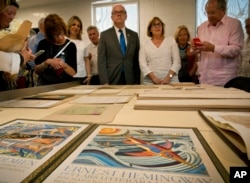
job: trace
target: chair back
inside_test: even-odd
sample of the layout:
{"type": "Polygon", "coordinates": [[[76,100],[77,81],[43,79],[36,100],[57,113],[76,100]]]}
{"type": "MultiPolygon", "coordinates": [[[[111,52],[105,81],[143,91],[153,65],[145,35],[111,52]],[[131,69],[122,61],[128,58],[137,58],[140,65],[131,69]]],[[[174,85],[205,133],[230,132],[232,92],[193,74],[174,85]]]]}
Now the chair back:
{"type": "Polygon", "coordinates": [[[224,86],[224,88],[230,88],[230,87],[239,89],[243,90],[247,92],[250,92],[250,77],[241,76],[237,76],[239,77],[236,77],[227,82],[224,86]]]}

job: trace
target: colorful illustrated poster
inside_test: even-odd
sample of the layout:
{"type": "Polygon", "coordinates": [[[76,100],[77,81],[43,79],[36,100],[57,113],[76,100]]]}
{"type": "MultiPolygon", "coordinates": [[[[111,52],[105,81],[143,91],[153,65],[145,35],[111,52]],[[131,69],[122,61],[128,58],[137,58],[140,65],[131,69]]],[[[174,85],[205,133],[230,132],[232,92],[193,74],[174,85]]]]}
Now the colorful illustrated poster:
{"type": "Polygon", "coordinates": [[[21,120],[15,120],[0,127],[0,182],[9,183],[21,182],[22,181],[27,182],[31,181],[41,171],[49,165],[49,163],[53,162],[53,158],[60,156],[60,152],[63,153],[66,149],[66,147],[69,148],[70,143],[75,143],[78,136],[80,138],[89,125],[90,124],[74,124],[43,121],[21,120]]]}
{"type": "Polygon", "coordinates": [[[209,148],[197,129],[189,128],[145,127],[131,126],[122,126],[100,125],[90,135],[60,166],[45,179],[46,183],[58,182],[63,183],[69,182],[80,183],[142,183],[162,183],[185,182],[212,182],[216,183],[227,182],[229,175],[221,165],[216,157],[209,148]],[[214,165],[212,160],[216,161],[216,166],[214,165]]]}

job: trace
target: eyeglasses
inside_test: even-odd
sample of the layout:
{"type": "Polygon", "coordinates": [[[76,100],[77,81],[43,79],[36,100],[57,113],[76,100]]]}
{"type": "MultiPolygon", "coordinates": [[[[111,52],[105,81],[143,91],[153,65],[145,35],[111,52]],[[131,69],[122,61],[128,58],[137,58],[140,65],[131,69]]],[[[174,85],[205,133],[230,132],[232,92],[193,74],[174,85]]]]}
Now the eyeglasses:
{"type": "Polygon", "coordinates": [[[206,16],[215,16],[216,14],[216,12],[214,11],[210,12],[206,12],[206,16]]]}
{"type": "Polygon", "coordinates": [[[126,11],[114,11],[113,10],[112,15],[116,15],[121,14],[122,15],[126,14],[126,11]]]}
{"type": "Polygon", "coordinates": [[[151,25],[153,26],[152,27],[156,28],[157,27],[162,27],[162,23],[155,23],[151,25]]]}

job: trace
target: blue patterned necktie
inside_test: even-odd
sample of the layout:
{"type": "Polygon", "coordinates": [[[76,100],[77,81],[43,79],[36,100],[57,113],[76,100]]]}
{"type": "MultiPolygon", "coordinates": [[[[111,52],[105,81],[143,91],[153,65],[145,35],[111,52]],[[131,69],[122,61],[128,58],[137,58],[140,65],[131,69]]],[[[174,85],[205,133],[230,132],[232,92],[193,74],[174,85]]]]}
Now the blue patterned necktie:
{"type": "Polygon", "coordinates": [[[126,54],[126,45],[124,35],[122,30],[121,29],[119,30],[120,34],[120,45],[123,56],[124,55],[126,54]]]}

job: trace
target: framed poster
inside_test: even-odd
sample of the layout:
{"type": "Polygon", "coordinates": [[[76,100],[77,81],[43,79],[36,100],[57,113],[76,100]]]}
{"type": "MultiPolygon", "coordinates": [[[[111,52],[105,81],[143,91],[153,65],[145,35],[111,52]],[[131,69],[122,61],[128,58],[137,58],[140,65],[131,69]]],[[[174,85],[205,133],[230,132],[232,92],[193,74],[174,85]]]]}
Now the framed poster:
{"type": "Polygon", "coordinates": [[[82,124],[61,122],[43,121],[17,119],[0,126],[0,175],[1,182],[9,183],[22,182],[34,182],[41,173],[43,171],[49,172],[69,154],[71,149],[73,152],[78,140],[83,138],[87,134],[87,130],[90,129],[93,124],[89,123],[82,124]]]}
{"type": "Polygon", "coordinates": [[[199,132],[196,128],[151,127],[135,126],[105,125],[99,125],[83,142],[79,147],[68,156],[48,177],[43,177],[45,183],[57,182],[92,183],[106,183],[128,182],[135,183],[139,182],[152,183],[161,183],[184,182],[188,180],[191,182],[215,182],[213,183],[229,182],[229,175],[207,144],[199,132]]]}

